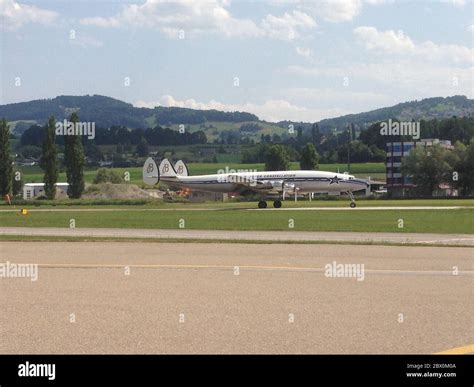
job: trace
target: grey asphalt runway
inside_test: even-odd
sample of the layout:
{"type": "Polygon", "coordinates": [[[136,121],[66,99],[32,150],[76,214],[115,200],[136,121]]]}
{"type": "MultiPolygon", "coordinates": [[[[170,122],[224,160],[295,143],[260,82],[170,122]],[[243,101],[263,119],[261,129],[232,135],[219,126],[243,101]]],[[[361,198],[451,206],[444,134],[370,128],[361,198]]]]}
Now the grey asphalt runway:
{"type": "Polygon", "coordinates": [[[177,229],[130,229],[108,228],[65,228],[43,227],[0,227],[0,235],[41,236],[60,236],[134,238],[177,239],[197,239],[227,241],[237,240],[242,241],[287,242],[323,242],[368,243],[416,244],[425,245],[453,245],[474,246],[474,234],[440,234],[418,233],[399,233],[333,232],[293,231],[245,231],[223,230],[199,230],[177,229]]]}
{"type": "Polygon", "coordinates": [[[0,242],[1,262],[38,264],[38,278],[0,278],[0,353],[435,353],[449,350],[453,353],[474,353],[474,249],[461,247],[423,247],[331,245],[239,244],[114,242],[0,242]],[[351,277],[327,277],[327,264],[364,264],[363,280],[351,277]]]}

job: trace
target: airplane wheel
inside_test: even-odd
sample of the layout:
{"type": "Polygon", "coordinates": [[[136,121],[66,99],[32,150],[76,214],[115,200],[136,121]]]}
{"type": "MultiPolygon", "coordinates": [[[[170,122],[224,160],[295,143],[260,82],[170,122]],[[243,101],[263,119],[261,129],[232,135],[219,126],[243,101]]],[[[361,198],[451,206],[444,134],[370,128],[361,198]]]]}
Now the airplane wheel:
{"type": "Polygon", "coordinates": [[[351,202],[350,205],[351,208],[355,208],[356,207],[356,203],[355,202],[351,202]]]}
{"type": "Polygon", "coordinates": [[[258,206],[258,208],[262,209],[267,208],[267,204],[266,201],[259,201],[258,206]]]}
{"type": "Polygon", "coordinates": [[[282,204],[283,203],[279,200],[275,200],[273,203],[274,208],[281,208],[282,204]]]}

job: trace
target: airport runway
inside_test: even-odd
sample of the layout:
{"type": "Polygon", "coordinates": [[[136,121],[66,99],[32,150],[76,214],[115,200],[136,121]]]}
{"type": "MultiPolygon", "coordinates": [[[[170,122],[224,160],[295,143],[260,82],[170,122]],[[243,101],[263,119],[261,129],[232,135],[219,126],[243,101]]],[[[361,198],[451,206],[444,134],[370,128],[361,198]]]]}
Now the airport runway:
{"type": "Polygon", "coordinates": [[[0,278],[0,353],[397,353],[474,352],[474,249],[459,247],[407,247],[338,245],[230,244],[113,242],[0,242],[1,262],[34,263],[39,265],[37,282],[26,278],[0,278]],[[364,264],[364,279],[326,277],[325,264],[364,264]]]}
{"type": "Polygon", "coordinates": [[[0,227],[0,235],[41,236],[60,236],[132,238],[179,239],[197,239],[221,241],[230,241],[234,240],[243,241],[288,242],[333,242],[356,243],[390,243],[394,244],[451,245],[474,246],[474,234],[439,234],[417,233],[398,233],[332,232],[294,231],[249,231],[215,230],[164,229],[130,229],[108,228],[63,228],[41,227],[36,228],[30,227],[0,227]]]}

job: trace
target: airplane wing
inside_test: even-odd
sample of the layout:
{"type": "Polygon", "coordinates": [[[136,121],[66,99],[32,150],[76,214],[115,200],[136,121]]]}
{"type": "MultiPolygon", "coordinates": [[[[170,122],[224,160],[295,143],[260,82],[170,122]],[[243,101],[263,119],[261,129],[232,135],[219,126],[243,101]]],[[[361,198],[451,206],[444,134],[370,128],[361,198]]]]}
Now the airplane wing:
{"type": "Polygon", "coordinates": [[[277,193],[282,192],[287,184],[283,180],[279,179],[272,180],[266,179],[258,180],[250,179],[240,175],[235,175],[232,177],[236,178],[232,182],[236,184],[239,188],[239,192],[244,192],[248,191],[256,193],[262,192],[269,193],[277,193]]]}

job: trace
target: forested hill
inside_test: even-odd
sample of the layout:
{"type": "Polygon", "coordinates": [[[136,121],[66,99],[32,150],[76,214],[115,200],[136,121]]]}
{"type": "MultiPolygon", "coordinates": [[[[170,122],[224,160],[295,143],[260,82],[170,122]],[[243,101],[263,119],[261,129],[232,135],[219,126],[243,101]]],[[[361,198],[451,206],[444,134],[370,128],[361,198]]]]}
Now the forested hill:
{"type": "Polygon", "coordinates": [[[0,106],[0,117],[5,118],[9,121],[29,121],[28,126],[34,121],[39,124],[44,124],[50,116],[54,115],[57,120],[62,120],[69,117],[73,111],[78,111],[81,121],[88,121],[95,122],[98,127],[124,126],[131,128],[144,128],[156,125],[191,124],[201,124],[209,121],[230,122],[258,121],[258,117],[252,114],[243,112],[225,112],[214,110],[198,110],[174,107],[138,108],[128,103],[109,97],[97,95],[87,96],[59,96],[52,99],[47,99],[3,105],[0,106]]]}
{"type": "Polygon", "coordinates": [[[413,101],[401,103],[391,107],[382,108],[363,113],[347,115],[331,119],[326,119],[319,122],[320,129],[324,129],[341,128],[346,127],[351,123],[360,127],[364,128],[373,123],[395,118],[401,121],[440,119],[455,117],[474,117],[474,99],[469,99],[465,96],[454,96],[444,98],[442,97],[429,98],[418,101],[413,101]]]}
{"type": "MultiPolygon", "coordinates": [[[[289,124],[294,124],[295,128],[300,126],[305,130],[309,129],[313,123],[285,121],[270,125],[262,121],[254,114],[243,112],[226,112],[214,110],[198,110],[174,107],[137,108],[128,103],[109,97],[97,95],[87,96],[59,96],[52,99],[35,100],[28,102],[0,105],[0,118],[5,118],[11,122],[15,122],[14,131],[20,134],[33,124],[43,125],[52,114],[59,120],[68,119],[73,111],[78,110],[81,121],[88,121],[95,122],[98,127],[107,128],[113,126],[121,126],[131,128],[146,128],[158,125],[168,127],[179,124],[212,126],[212,130],[219,132],[228,128],[225,123],[240,124],[236,127],[253,128],[254,135],[260,136],[260,130],[267,128],[264,134],[271,134],[279,128],[287,128],[289,124]]],[[[335,128],[342,129],[353,123],[359,128],[367,128],[373,123],[388,119],[411,120],[423,120],[450,118],[454,116],[461,117],[474,117],[474,100],[461,96],[439,97],[401,103],[391,107],[386,107],[363,113],[347,115],[331,119],[324,119],[318,123],[320,130],[324,131],[335,128]]]]}

